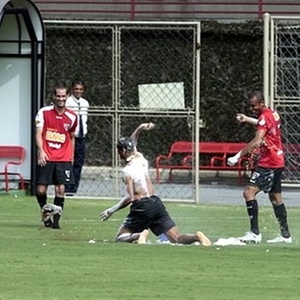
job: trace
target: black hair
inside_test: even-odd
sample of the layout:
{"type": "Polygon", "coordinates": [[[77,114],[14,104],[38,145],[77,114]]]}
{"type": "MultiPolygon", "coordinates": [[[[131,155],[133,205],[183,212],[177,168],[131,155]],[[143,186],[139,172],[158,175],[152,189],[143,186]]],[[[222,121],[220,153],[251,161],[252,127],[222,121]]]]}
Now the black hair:
{"type": "Polygon", "coordinates": [[[121,137],[118,141],[117,145],[117,149],[120,150],[125,150],[130,152],[133,151],[135,146],[131,139],[128,137],[121,137]]]}
{"type": "Polygon", "coordinates": [[[76,85],[80,85],[85,86],[85,84],[83,80],[78,78],[77,78],[73,80],[71,86],[74,87],[76,85]]]}
{"type": "Polygon", "coordinates": [[[256,97],[258,102],[261,103],[265,101],[264,98],[264,97],[263,93],[259,90],[254,90],[250,92],[248,96],[248,98],[249,100],[255,97],[256,97]]]}
{"type": "Polygon", "coordinates": [[[54,97],[56,94],[57,89],[65,89],[68,94],[68,88],[65,82],[61,81],[59,81],[59,83],[58,81],[54,87],[53,92],[54,97]]]}

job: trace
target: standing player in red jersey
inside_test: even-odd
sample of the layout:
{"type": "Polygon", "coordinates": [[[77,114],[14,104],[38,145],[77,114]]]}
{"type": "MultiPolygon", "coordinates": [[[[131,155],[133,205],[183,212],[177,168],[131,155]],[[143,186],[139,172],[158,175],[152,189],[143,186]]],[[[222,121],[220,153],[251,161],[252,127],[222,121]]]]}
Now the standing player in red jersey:
{"type": "Polygon", "coordinates": [[[251,111],[258,116],[258,119],[248,117],[242,114],[237,114],[237,119],[241,122],[246,122],[257,126],[257,130],[255,136],[239,153],[232,157],[228,158],[228,164],[232,166],[238,162],[239,158],[255,150],[259,153],[257,165],[244,191],[243,195],[245,199],[250,222],[250,231],[238,239],[244,242],[249,242],[260,243],[262,239],[258,223],[258,204],[255,196],[261,191],[268,193],[269,199],[273,205],[274,213],[279,223],[281,234],[277,237],[266,242],[269,243],[292,243],[292,238],[289,231],[287,220],[287,214],[285,206],[283,202],[281,193],[282,191],[281,176],[285,165],[284,156],[281,138],[280,121],[280,117],[278,113],[265,105],[263,93],[257,90],[251,92],[249,96],[249,102],[251,111]]]}
{"type": "Polygon", "coordinates": [[[45,227],[51,227],[55,229],[60,229],[59,221],[64,205],[64,200],[65,184],[72,183],[72,166],[74,151],[74,133],[78,122],[76,113],[71,110],[66,108],[67,89],[64,85],[59,85],[54,89],[53,106],[44,107],[39,110],[35,118],[36,126],[37,162],[37,179],[36,194],[37,200],[42,212],[42,217],[45,227]],[[49,185],[55,185],[55,196],[53,204],[47,204],[47,189],[49,185]],[[53,215],[53,221],[51,218],[53,215]]]}

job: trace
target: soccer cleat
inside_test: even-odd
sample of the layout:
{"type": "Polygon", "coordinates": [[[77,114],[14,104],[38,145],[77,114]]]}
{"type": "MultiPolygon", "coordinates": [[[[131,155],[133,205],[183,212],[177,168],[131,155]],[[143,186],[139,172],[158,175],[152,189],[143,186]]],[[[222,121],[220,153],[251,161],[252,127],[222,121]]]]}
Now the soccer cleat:
{"type": "Polygon", "coordinates": [[[262,241],[262,237],[261,233],[257,234],[254,233],[250,231],[248,232],[246,232],[246,234],[244,236],[236,238],[242,242],[247,243],[260,243],[262,241]]]}
{"type": "Polygon", "coordinates": [[[47,220],[42,221],[44,222],[44,226],[47,227],[52,227],[52,223],[53,224],[51,219],[50,218],[47,220]]]}
{"type": "Polygon", "coordinates": [[[61,229],[59,225],[53,224],[52,225],[52,229],[61,229]]]}
{"type": "Polygon", "coordinates": [[[44,224],[45,227],[52,227],[51,213],[52,212],[46,209],[42,209],[41,214],[42,220],[44,224]]]}
{"type": "Polygon", "coordinates": [[[60,216],[59,214],[55,214],[53,217],[53,221],[52,228],[55,229],[60,229],[59,222],[60,216]]]}
{"type": "Polygon", "coordinates": [[[284,237],[280,235],[281,236],[277,236],[276,238],[269,240],[267,240],[267,243],[292,243],[292,238],[291,236],[287,238],[284,237]]]}
{"type": "Polygon", "coordinates": [[[52,204],[47,204],[43,206],[41,213],[42,217],[42,221],[44,222],[44,226],[46,227],[50,227],[54,229],[60,229],[59,222],[60,217],[62,213],[62,207],[52,204]],[[53,222],[52,220],[53,217],[53,222]]]}

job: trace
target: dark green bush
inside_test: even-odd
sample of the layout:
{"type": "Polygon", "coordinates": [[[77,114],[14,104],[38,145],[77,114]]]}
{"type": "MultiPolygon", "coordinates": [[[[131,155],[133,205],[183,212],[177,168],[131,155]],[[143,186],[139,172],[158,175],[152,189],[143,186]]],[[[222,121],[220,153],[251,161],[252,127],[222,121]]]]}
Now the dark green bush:
{"type": "MultiPolygon", "coordinates": [[[[201,118],[205,120],[207,126],[200,131],[200,139],[204,141],[247,141],[252,138],[253,131],[250,127],[238,125],[234,118],[237,112],[247,112],[247,93],[253,89],[262,89],[263,81],[263,24],[259,21],[255,21],[240,23],[221,23],[209,21],[201,23],[201,65],[200,102],[201,118]]],[[[98,118],[96,112],[92,118],[93,124],[90,125],[87,163],[91,165],[95,164],[110,165],[113,159],[112,152],[114,148],[114,140],[112,131],[115,130],[111,110],[115,107],[113,85],[113,59],[111,47],[112,37],[110,29],[96,29],[92,27],[81,28],[58,27],[46,26],[46,103],[51,102],[51,94],[53,86],[57,80],[65,80],[69,85],[73,78],[80,77],[85,80],[87,87],[85,97],[89,100],[94,112],[99,108],[107,108],[107,114],[102,112],[98,118]]],[[[191,82],[191,71],[190,66],[174,65],[165,68],[173,71],[166,75],[158,68],[169,61],[158,62],[155,66],[149,64],[148,68],[153,68],[156,78],[147,78],[139,68],[150,60],[148,56],[153,49],[159,47],[159,42],[150,36],[146,39],[140,36],[139,45],[132,44],[132,48],[126,48],[130,53],[122,53],[122,64],[128,64],[128,69],[122,75],[127,84],[123,88],[121,83],[121,98],[123,103],[134,108],[137,102],[136,85],[136,78],[148,83],[155,82],[158,78],[162,78],[167,82],[172,80],[175,74],[182,73],[182,81],[188,78],[187,82],[191,82]],[[141,63],[132,64],[130,60],[137,47],[144,47],[143,51],[138,51],[138,56],[141,63]]],[[[156,119],[146,114],[139,120],[133,117],[121,126],[121,133],[127,135],[141,122],[149,119],[160,122],[160,134],[162,138],[153,142],[153,135],[146,136],[143,145],[150,157],[154,158],[159,153],[166,152],[172,141],[192,139],[194,128],[189,126],[189,120],[170,119],[156,119]],[[168,125],[170,120],[174,126],[168,125]]],[[[190,46],[174,44],[175,53],[183,53],[185,48],[190,46]]],[[[186,98],[191,99],[193,87],[186,84],[186,98]]]]}

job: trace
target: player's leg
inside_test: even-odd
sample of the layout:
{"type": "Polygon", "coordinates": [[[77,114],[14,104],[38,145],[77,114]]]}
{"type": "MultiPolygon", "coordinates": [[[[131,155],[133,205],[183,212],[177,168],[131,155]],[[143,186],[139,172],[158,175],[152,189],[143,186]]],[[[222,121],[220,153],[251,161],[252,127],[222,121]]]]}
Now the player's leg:
{"type": "Polygon", "coordinates": [[[151,218],[149,218],[149,211],[148,198],[143,199],[145,200],[141,200],[135,201],[132,205],[131,203],[130,212],[123,222],[117,233],[115,240],[118,242],[127,242],[131,243],[133,242],[142,243],[146,243],[147,238],[149,233],[148,229],[151,222],[151,218]]]}
{"type": "Polygon", "coordinates": [[[142,230],[144,231],[138,232],[132,232],[128,229],[122,226],[121,226],[117,233],[116,238],[115,237],[116,242],[125,242],[129,243],[136,242],[139,244],[144,244],[146,243],[149,232],[147,229],[142,230]]]}
{"type": "MultiPolygon", "coordinates": [[[[72,171],[72,166],[71,162],[57,162],[55,163],[54,174],[55,192],[55,196],[53,204],[61,207],[63,212],[64,206],[64,200],[65,184],[69,183],[73,183],[72,179],[73,181],[71,169],[72,171]]],[[[55,214],[53,217],[53,223],[52,228],[55,229],[60,229],[59,221],[60,221],[61,214],[55,214]]]]}
{"type": "Polygon", "coordinates": [[[258,216],[258,203],[256,197],[257,194],[266,186],[268,177],[266,175],[264,169],[258,168],[253,173],[247,185],[244,190],[243,194],[249,218],[250,224],[250,230],[243,236],[237,238],[243,242],[249,243],[253,242],[254,243],[261,243],[262,238],[259,227],[258,216]]]}
{"type": "Polygon", "coordinates": [[[260,233],[258,221],[258,203],[256,198],[256,194],[260,191],[256,186],[248,185],[247,185],[244,190],[243,194],[245,201],[245,202],[250,223],[250,231],[256,235],[259,235],[260,233]]]}
{"type": "Polygon", "coordinates": [[[211,244],[212,244],[210,240],[202,231],[198,231],[194,234],[180,234],[176,226],[174,226],[166,232],[165,233],[170,241],[173,242],[181,244],[191,244],[196,242],[200,242],[201,245],[206,246],[211,246],[211,244]]]}
{"type": "MultiPolygon", "coordinates": [[[[55,185],[55,195],[53,203],[55,205],[61,207],[62,212],[63,211],[64,205],[64,199],[65,201],[64,194],[64,185],[62,184],[59,184],[55,185]]],[[[53,217],[53,223],[52,228],[55,229],[60,229],[59,221],[61,217],[61,214],[54,214],[53,217]]]]}
{"type": "Polygon", "coordinates": [[[41,209],[42,209],[45,204],[46,206],[47,200],[47,185],[41,184],[37,184],[36,187],[36,198],[39,205],[41,209]]]}
{"type": "Polygon", "coordinates": [[[189,244],[196,242],[200,242],[201,244],[206,246],[210,246],[211,244],[210,240],[200,231],[195,234],[180,234],[178,229],[175,223],[167,211],[163,203],[159,197],[155,195],[150,197],[150,203],[148,211],[152,218],[150,228],[154,234],[158,236],[163,233],[167,236],[168,240],[172,243],[176,243],[189,244]]]}
{"type": "Polygon", "coordinates": [[[177,230],[176,225],[172,218],[171,218],[164,205],[161,199],[156,195],[152,195],[149,199],[148,212],[148,216],[151,216],[151,220],[150,227],[149,227],[154,234],[159,237],[163,233],[167,238],[169,242],[173,243],[177,243],[178,241],[179,232],[177,230]]]}
{"type": "Polygon", "coordinates": [[[47,201],[47,187],[48,186],[39,184],[39,185],[36,186],[36,197],[41,210],[41,217],[45,227],[51,227],[52,225],[52,220],[51,220],[49,212],[46,210],[44,210],[45,205],[46,207],[47,201]]]}
{"type": "Polygon", "coordinates": [[[180,233],[174,221],[169,214],[161,199],[157,195],[149,197],[151,198],[151,210],[152,220],[150,228],[153,233],[157,236],[159,236],[164,233],[169,241],[169,242],[173,243],[177,243],[190,244],[194,242],[199,241],[197,234],[180,234],[180,233]]]}
{"type": "Polygon", "coordinates": [[[145,244],[147,243],[147,239],[149,234],[149,230],[148,229],[144,229],[140,234],[140,235],[137,241],[138,244],[145,244]]]}
{"type": "Polygon", "coordinates": [[[51,218],[48,218],[47,212],[43,211],[43,207],[47,204],[47,191],[48,185],[49,185],[53,184],[52,180],[53,168],[53,163],[49,162],[44,166],[37,166],[37,177],[36,194],[36,198],[38,203],[41,210],[42,221],[44,222],[44,226],[46,227],[50,227],[52,226],[52,222],[51,218]]]}
{"type": "Polygon", "coordinates": [[[53,170],[53,163],[49,162],[44,166],[37,166],[36,173],[36,195],[37,201],[41,209],[47,202],[47,186],[53,184],[52,178],[53,170]]]}
{"type": "Polygon", "coordinates": [[[280,229],[280,236],[277,237],[271,240],[266,241],[269,243],[282,243],[280,242],[290,243],[292,242],[292,238],[289,230],[287,218],[287,213],[285,205],[282,199],[282,193],[281,195],[282,190],[281,177],[283,169],[276,169],[274,173],[273,185],[269,193],[269,199],[271,202],[273,207],[274,213],[278,221],[280,229]]]}
{"type": "MultiPolygon", "coordinates": [[[[167,230],[163,232],[167,237],[170,242],[173,243],[179,243],[178,239],[180,235],[178,228],[175,225],[173,226],[167,230]]],[[[191,243],[194,241],[189,242],[191,243]]]]}
{"type": "Polygon", "coordinates": [[[206,246],[211,246],[212,243],[210,239],[201,231],[197,231],[197,233],[196,234],[199,241],[201,245],[206,246]]]}

